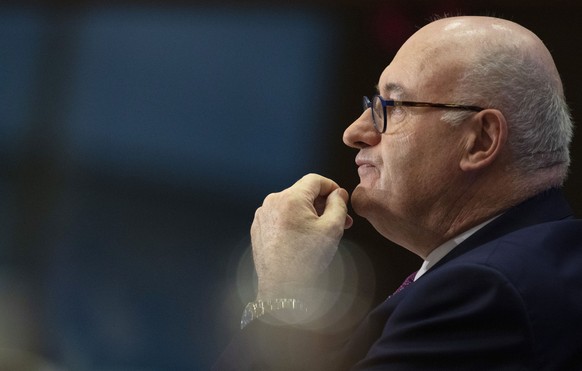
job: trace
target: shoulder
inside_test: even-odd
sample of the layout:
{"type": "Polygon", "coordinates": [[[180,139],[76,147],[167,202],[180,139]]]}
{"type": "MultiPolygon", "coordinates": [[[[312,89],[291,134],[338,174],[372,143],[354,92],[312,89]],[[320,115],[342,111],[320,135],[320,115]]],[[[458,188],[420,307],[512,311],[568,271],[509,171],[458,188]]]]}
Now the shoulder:
{"type": "MultiPolygon", "coordinates": [[[[457,267],[475,267],[479,266],[483,269],[489,269],[490,273],[498,275],[518,286],[530,280],[539,281],[547,280],[549,277],[558,276],[560,272],[568,268],[572,264],[582,266],[582,220],[572,219],[563,220],[537,224],[507,234],[481,245],[475,246],[468,251],[455,257],[442,266],[444,274],[457,267]]],[[[440,269],[434,269],[435,273],[440,269]]],[[[582,270],[579,277],[582,278],[582,270]]]]}
{"type": "Polygon", "coordinates": [[[578,267],[582,266],[582,221],[574,219],[543,223],[517,230],[481,245],[475,246],[440,265],[436,266],[419,279],[418,288],[426,286],[428,290],[486,290],[498,290],[501,286],[511,290],[526,303],[539,303],[540,298],[547,300],[567,300],[571,293],[561,289],[561,287],[576,287],[582,280],[582,271],[578,267]]]}

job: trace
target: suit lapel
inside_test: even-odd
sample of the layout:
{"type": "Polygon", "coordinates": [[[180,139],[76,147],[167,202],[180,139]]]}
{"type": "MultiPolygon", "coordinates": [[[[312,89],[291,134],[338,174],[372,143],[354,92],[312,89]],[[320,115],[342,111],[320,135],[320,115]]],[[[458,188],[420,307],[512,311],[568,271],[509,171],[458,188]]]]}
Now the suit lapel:
{"type": "Polygon", "coordinates": [[[430,269],[433,270],[451,260],[477,247],[485,244],[517,230],[534,225],[573,217],[573,212],[560,189],[551,189],[537,195],[510,209],[478,231],[460,244],[430,269]]]}

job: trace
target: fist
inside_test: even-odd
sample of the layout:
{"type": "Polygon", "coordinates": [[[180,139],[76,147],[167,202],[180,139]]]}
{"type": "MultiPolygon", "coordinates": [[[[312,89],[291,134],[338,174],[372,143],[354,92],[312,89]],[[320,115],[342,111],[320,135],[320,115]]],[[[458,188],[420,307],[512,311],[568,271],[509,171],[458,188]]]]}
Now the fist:
{"type": "Polygon", "coordinates": [[[326,269],[336,253],[337,247],[345,229],[351,227],[352,219],[347,213],[348,193],[331,180],[315,174],[309,174],[284,191],[267,196],[262,206],[256,211],[251,230],[253,257],[258,278],[258,299],[280,298],[292,296],[297,298],[297,293],[304,288],[308,288],[319,275],[326,269]]]}

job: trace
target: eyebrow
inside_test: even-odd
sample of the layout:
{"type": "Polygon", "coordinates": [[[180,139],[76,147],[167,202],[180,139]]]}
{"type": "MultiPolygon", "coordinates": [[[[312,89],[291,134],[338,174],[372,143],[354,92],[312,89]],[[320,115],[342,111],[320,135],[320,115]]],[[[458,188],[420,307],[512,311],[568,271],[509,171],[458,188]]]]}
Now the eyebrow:
{"type": "Polygon", "coordinates": [[[388,83],[384,85],[382,89],[381,90],[379,85],[376,86],[376,89],[381,96],[383,91],[388,93],[388,95],[389,95],[393,93],[397,95],[399,99],[402,99],[408,95],[405,88],[402,86],[396,83],[388,83]]]}

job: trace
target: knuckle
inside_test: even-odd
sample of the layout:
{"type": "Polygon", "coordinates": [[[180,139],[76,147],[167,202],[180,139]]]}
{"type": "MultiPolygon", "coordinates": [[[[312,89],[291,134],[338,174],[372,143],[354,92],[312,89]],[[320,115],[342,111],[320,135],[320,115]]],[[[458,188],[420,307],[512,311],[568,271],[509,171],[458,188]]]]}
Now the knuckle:
{"type": "Polygon", "coordinates": [[[305,175],[301,178],[302,181],[307,182],[311,182],[316,181],[319,177],[320,176],[314,173],[309,173],[305,175]]]}
{"type": "Polygon", "coordinates": [[[262,207],[260,207],[256,209],[254,216],[255,219],[258,219],[260,216],[262,211],[262,207]]]}
{"type": "Polygon", "coordinates": [[[266,206],[275,203],[278,197],[279,197],[279,193],[272,193],[268,195],[265,198],[263,202],[263,206],[266,206]]]}

